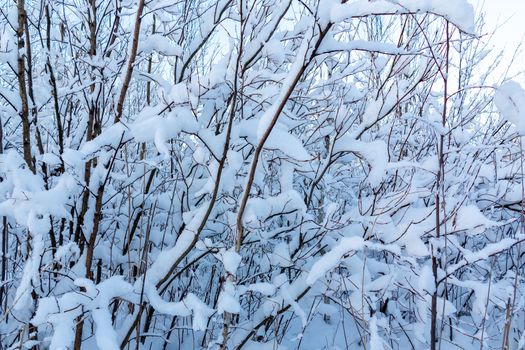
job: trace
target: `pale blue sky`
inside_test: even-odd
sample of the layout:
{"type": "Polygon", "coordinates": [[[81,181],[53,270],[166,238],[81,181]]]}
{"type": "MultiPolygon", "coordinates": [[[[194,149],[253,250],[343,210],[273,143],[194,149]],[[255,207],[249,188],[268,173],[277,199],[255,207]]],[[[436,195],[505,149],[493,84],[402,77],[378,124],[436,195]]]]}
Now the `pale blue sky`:
{"type": "MultiPolygon", "coordinates": [[[[481,5],[486,15],[487,30],[492,30],[498,26],[493,42],[495,50],[505,48],[505,55],[510,55],[515,47],[524,39],[525,29],[525,0],[469,0],[477,10],[481,5]]],[[[525,51],[516,60],[513,72],[520,72],[525,70],[525,51]]],[[[525,76],[522,75],[519,80],[525,83],[525,76]]],[[[454,1],[452,0],[442,0],[445,1],[454,1]]]]}

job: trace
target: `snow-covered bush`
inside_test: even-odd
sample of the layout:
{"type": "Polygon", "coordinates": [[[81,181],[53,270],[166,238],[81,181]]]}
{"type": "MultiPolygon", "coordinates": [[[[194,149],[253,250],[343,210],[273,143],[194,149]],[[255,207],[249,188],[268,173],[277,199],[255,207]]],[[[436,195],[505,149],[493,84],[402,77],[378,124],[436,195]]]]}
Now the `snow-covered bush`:
{"type": "Polygon", "coordinates": [[[499,80],[495,90],[485,67],[491,67],[473,11],[467,1],[407,0],[234,0],[148,1],[72,0],[0,1],[0,215],[2,219],[2,262],[0,348],[69,349],[444,349],[517,348],[525,346],[523,256],[523,157],[522,136],[525,114],[525,93],[518,83],[499,80]]]}

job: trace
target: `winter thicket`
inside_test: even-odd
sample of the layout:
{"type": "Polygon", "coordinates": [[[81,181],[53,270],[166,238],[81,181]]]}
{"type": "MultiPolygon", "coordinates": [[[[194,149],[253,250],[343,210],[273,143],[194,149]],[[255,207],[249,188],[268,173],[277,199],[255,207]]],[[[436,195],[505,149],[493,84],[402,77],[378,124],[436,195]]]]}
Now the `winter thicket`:
{"type": "Polygon", "coordinates": [[[1,224],[0,349],[518,349],[525,345],[524,169],[522,136],[525,132],[525,92],[518,83],[492,72],[503,71],[498,57],[488,53],[486,33],[467,0],[24,0],[0,0],[0,218],[1,224]]]}

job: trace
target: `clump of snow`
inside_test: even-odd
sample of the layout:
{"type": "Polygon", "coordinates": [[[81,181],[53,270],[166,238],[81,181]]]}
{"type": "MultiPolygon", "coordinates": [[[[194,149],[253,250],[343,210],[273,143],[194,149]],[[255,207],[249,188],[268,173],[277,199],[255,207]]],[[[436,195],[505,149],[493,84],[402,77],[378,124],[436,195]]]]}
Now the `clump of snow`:
{"type": "Polygon", "coordinates": [[[484,216],[476,205],[466,205],[468,206],[463,206],[458,210],[455,222],[455,230],[466,230],[474,234],[483,232],[485,228],[499,224],[490,220],[484,216]]]}
{"type": "Polygon", "coordinates": [[[379,186],[387,170],[388,164],[388,155],[387,146],[385,142],[381,140],[376,140],[369,142],[363,142],[355,139],[349,136],[346,136],[339,139],[334,147],[334,152],[353,152],[363,157],[370,165],[370,171],[367,179],[371,186],[375,187],[379,186]]]}
{"type": "Polygon", "coordinates": [[[370,322],[370,335],[371,333],[370,342],[370,349],[373,350],[384,350],[383,342],[380,336],[378,331],[377,320],[375,316],[372,318],[370,322]]]}
{"type": "Polygon", "coordinates": [[[231,281],[226,281],[222,290],[219,296],[217,307],[219,313],[228,312],[233,314],[237,314],[240,312],[241,308],[235,286],[231,281]]]}
{"type": "Polygon", "coordinates": [[[520,135],[525,135],[525,91],[520,84],[514,81],[508,81],[497,88],[494,97],[494,102],[502,117],[507,121],[516,126],[517,129],[520,135]]]}
{"type": "Polygon", "coordinates": [[[248,291],[257,292],[262,294],[263,295],[270,296],[276,293],[276,288],[274,284],[264,282],[260,282],[258,283],[254,283],[249,285],[246,289],[248,291]]]}
{"type": "Polygon", "coordinates": [[[141,51],[145,53],[149,53],[153,51],[158,51],[158,52],[168,56],[182,56],[182,48],[176,44],[167,37],[159,34],[151,34],[142,40],[141,39],[140,47],[141,51]]]}
{"type": "Polygon", "coordinates": [[[287,212],[295,210],[301,214],[307,211],[303,200],[297,191],[292,189],[275,196],[264,198],[254,198],[250,200],[247,206],[246,213],[244,216],[244,221],[248,223],[253,222],[266,220],[269,217],[277,213],[287,212]]]}
{"type": "Polygon", "coordinates": [[[317,261],[314,264],[310,270],[306,281],[310,286],[314,283],[326,273],[338,265],[343,257],[350,252],[359,250],[364,247],[364,240],[360,237],[346,237],[341,240],[337,246],[324,255],[317,261]]]}
{"type": "Polygon", "coordinates": [[[235,275],[238,268],[241,262],[242,258],[234,249],[233,247],[228,250],[226,250],[222,249],[220,253],[219,251],[218,258],[221,260],[226,271],[232,275],[235,275]]]}
{"type": "Polygon", "coordinates": [[[68,256],[70,253],[72,257],[79,257],[80,255],[80,250],[78,246],[75,242],[69,242],[57,248],[54,258],[58,261],[65,260],[68,256]]]}
{"type": "Polygon", "coordinates": [[[205,331],[207,328],[208,318],[212,315],[214,311],[210,308],[203,302],[193,293],[189,293],[184,300],[185,303],[190,310],[192,310],[193,318],[192,326],[193,330],[198,331],[205,331]]]}
{"type": "Polygon", "coordinates": [[[290,305],[296,315],[301,319],[302,325],[304,328],[308,322],[308,317],[306,313],[299,304],[296,300],[296,291],[294,287],[288,283],[288,280],[284,274],[276,276],[275,283],[279,285],[279,293],[283,300],[290,305]]]}
{"type": "Polygon", "coordinates": [[[100,349],[115,350],[121,349],[118,341],[117,334],[113,328],[112,323],[111,316],[107,309],[97,309],[93,311],[93,319],[95,323],[96,327],[95,334],[96,343],[100,349]]]}
{"type": "Polygon", "coordinates": [[[361,0],[357,0],[341,4],[333,5],[330,14],[332,22],[338,22],[348,18],[375,15],[395,14],[411,12],[426,12],[435,14],[444,17],[463,31],[473,35],[475,26],[474,19],[474,11],[472,5],[465,0],[444,1],[440,0],[399,0],[393,1],[381,0],[375,1],[361,0]]]}
{"type": "Polygon", "coordinates": [[[100,349],[120,349],[116,332],[112,325],[111,315],[109,311],[109,304],[115,298],[134,298],[131,294],[133,287],[124,280],[122,276],[113,276],[96,285],[91,281],[84,278],[75,279],[75,285],[85,288],[85,292],[81,292],[75,291],[66,293],[59,298],[53,297],[42,298],[39,303],[38,308],[31,322],[37,326],[48,322],[52,324],[55,331],[54,332],[51,340],[50,349],[60,349],[69,348],[74,339],[74,331],[76,323],[76,318],[84,312],[90,312],[95,323],[95,339],[97,344],[100,349]]]}

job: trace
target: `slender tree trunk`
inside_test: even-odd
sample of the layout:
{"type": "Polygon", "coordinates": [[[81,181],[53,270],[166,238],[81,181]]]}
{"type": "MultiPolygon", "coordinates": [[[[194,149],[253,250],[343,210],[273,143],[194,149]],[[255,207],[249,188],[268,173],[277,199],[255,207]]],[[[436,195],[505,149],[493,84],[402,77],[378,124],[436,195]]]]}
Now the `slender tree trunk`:
{"type": "MultiPolygon", "coordinates": [[[[3,215],[2,220],[2,257],[0,289],[0,309],[2,309],[4,313],[7,309],[7,299],[8,295],[7,284],[8,259],[7,259],[9,248],[9,237],[7,217],[3,215]]],[[[3,129],[2,120],[0,120],[0,154],[4,154],[3,139],[3,129]]]]}
{"type": "Polygon", "coordinates": [[[24,31],[26,20],[25,4],[23,0],[18,0],[17,4],[18,16],[17,38],[18,42],[17,73],[19,93],[21,100],[21,109],[19,112],[22,124],[22,133],[23,151],[24,159],[29,169],[35,174],[35,168],[31,152],[30,124],[29,117],[28,99],[26,85],[26,74],[24,49],[25,45],[24,31]]]}
{"type": "MultiPolygon", "coordinates": [[[[436,177],[435,215],[436,242],[439,243],[441,236],[441,210],[445,211],[445,207],[442,202],[445,199],[440,197],[444,194],[445,158],[444,148],[445,144],[444,140],[445,136],[442,132],[439,137],[438,152],[438,171],[436,177]]],[[[438,269],[440,256],[436,256],[437,252],[436,249],[432,248],[432,270],[435,288],[431,300],[431,332],[430,336],[431,350],[436,350],[439,335],[438,334],[437,316],[438,312],[437,307],[437,303],[439,283],[438,269]]],[[[441,69],[444,87],[444,93],[441,126],[445,130],[447,118],[448,98],[448,83],[449,61],[449,29],[447,20],[446,25],[445,60],[444,65],[441,69]]],[[[444,219],[446,219],[446,213],[443,212],[444,219]]],[[[439,65],[441,63],[435,62],[439,65]]]]}
{"type": "Polygon", "coordinates": [[[136,15],[135,24],[132,42],[132,46],[128,62],[126,73],[121,91],[118,99],[117,106],[116,115],[114,120],[115,124],[119,122],[122,116],[124,103],[127,93],[131,79],[136,58],[138,49],[138,44],[139,40],[142,17],[145,0],[139,0],[139,2],[136,15]]]}

